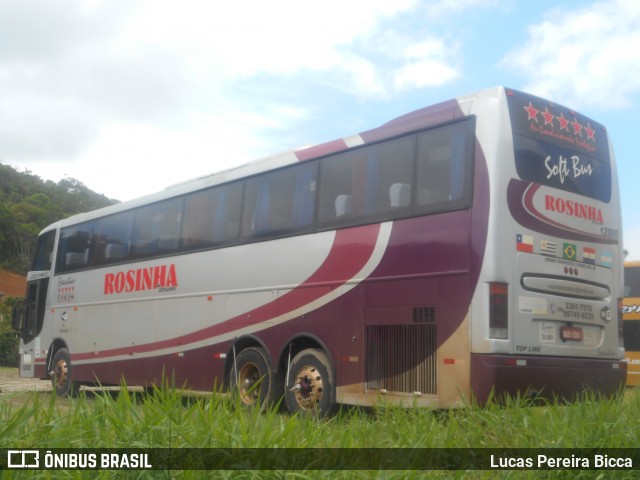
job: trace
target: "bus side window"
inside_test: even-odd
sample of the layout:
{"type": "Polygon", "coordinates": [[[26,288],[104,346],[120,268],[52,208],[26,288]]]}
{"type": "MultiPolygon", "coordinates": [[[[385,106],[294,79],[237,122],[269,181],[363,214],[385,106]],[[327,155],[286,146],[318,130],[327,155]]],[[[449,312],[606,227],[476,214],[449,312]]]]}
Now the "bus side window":
{"type": "Polygon", "coordinates": [[[236,183],[225,185],[216,189],[217,193],[217,197],[215,203],[215,209],[213,213],[212,236],[212,241],[216,244],[228,242],[236,240],[239,237],[242,208],[242,199],[244,188],[244,182],[236,182],[236,183]]]}
{"type": "Polygon", "coordinates": [[[308,231],[312,226],[315,207],[315,197],[317,170],[317,162],[312,162],[289,167],[252,178],[247,181],[244,203],[245,207],[242,230],[242,236],[249,237],[255,236],[260,237],[308,231]]]}
{"type": "Polygon", "coordinates": [[[354,209],[353,199],[354,195],[353,174],[355,159],[354,153],[347,153],[333,156],[322,160],[320,166],[320,187],[318,213],[318,219],[320,224],[331,224],[352,216],[354,209]]]}
{"type": "Polygon", "coordinates": [[[85,223],[66,228],[61,231],[58,253],[57,271],[65,272],[84,268],[89,265],[90,253],[90,249],[93,239],[94,222],[85,223]]]}
{"type": "Polygon", "coordinates": [[[293,207],[291,223],[293,228],[303,228],[311,225],[314,220],[316,196],[317,176],[317,161],[311,164],[307,164],[296,169],[296,175],[292,201],[293,201],[293,207]]]}
{"type": "Polygon", "coordinates": [[[129,255],[130,242],[133,224],[133,212],[129,211],[105,217],[97,221],[93,245],[92,264],[101,265],[116,263],[126,259],[129,255]]]}
{"type": "Polygon", "coordinates": [[[188,195],[185,199],[185,205],[184,218],[182,223],[181,240],[182,249],[187,251],[214,246],[233,241],[238,237],[239,232],[243,185],[242,181],[231,184],[215,187],[188,195]]]}
{"type": "Polygon", "coordinates": [[[133,256],[142,257],[161,255],[177,250],[179,245],[183,197],[171,199],[137,209],[135,215],[132,239],[131,252],[133,256]]]}
{"type": "Polygon", "coordinates": [[[471,196],[472,161],[473,145],[473,122],[468,120],[427,131],[418,136],[418,149],[415,198],[417,213],[434,213],[468,207],[471,196]]]}
{"type": "Polygon", "coordinates": [[[207,246],[213,243],[212,234],[213,236],[213,219],[210,213],[215,210],[215,190],[210,189],[189,194],[185,199],[185,204],[184,219],[181,233],[182,245],[185,250],[191,250],[207,246]]]}
{"type": "Polygon", "coordinates": [[[367,152],[364,173],[365,182],[363,195],[364,215],[381,215],[380,220],[390,219],[401,215],[400,209],[407,209],[410,205],[410,193],[412,180],[415,143],[415,135],[407,137],[366,148],[367,152]]]}
{"type": "Polygon", "coordinates": [[[319,204],[319,223],[329,225],[335,224],[348,225],[377,221],[382,221],[408,215],[411,202],[411,189],[415,144],[415,135],[354,150],[345,154],[339,154],[321,161],[321,188],[319,204]]]}

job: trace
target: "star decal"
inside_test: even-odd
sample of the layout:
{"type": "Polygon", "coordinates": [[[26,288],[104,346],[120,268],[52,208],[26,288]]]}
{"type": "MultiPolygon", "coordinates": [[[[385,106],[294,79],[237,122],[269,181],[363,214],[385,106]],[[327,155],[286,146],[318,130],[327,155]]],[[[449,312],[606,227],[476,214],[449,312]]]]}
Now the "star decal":
{"type": "Polygon", "coordinates": [[[539,111],[533,107],[532,102],[530,101],[528,106],[524,106],[525,111],[527,111],[528,115],[528,120],[533,120],[537,122],[538,122],[537,115],[539,111]]]}
{"type": "Polygon", "coordinates": [[[595,130],[594,130],[591,128],[589,122],[588,124],[585,128],[585,131],[587,135],[587,139],[589,140],[593,140],[595,143],[595,130]]]}
{"type": "Polygon", "coordinates": [[[578,119],[574,117],[574,120],[571,124],[574,130],[574,134],[582,136],[581,130],[582,132],[583,126],[576,120],[578,119]]]}
{"type": "Polygon", "coordinates": [[[569,120],[565,118],[563,113],[560,113],[562,114],[558,117],[557,118],[560,124],[560,129],[563,130],[569,131],[568,127],[569,121],[569,120]]]}
{"type": "MultiPolygon", "coordinates": [[[[527,105],[522,105],[528,117],[526,120],[540,124],[538,113],[544,118],[544,128],[540,125],[536,126],[532,123],[530,128],[536,131],[540,130],[540,135],[552,135],[557,138],[565,140],[579,146],[585,147],[589,149],[593,147],[586,147],[585,140],[578,141],[575,137],[580,137],[584,139],[586,134],[586,141],[592,141],[595,145],[596,141],[595,137],[596,129],[592,128],[589,121],[585,125],[580,123],[575,112],[571,110],[568,111],[570,118],[566,118],[563,111],[558,114],[554,114],[549,111],[549,106],[544,106],[544,110],[535,108],[531,99],[527,105]],[[567,134],[558,133],[557,127],[561,133],[564,130],[567,134]],[[554,126],[556,119],[559,127],[554,126]],[[572,116],[574,121],[569,120],[572,116]],[[569,124],[572,127],[570,131],[569,124]]],[[[550,104],[553,109],[554,104],[550,104]]]]}
{"type": "Polygon", "coordinates": [[[545,125],[552,125],[553,127],[553,121],[555,117],[554,115],[553,115],[549,112],[547,107],[545,107],[545,110],[542,114],[545,120],[545,125]]]}

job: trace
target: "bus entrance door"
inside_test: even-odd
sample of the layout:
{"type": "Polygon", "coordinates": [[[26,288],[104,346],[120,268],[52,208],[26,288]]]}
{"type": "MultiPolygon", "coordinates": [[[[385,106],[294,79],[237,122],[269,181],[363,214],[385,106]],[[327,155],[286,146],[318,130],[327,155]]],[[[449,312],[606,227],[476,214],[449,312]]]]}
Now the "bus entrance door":
{"type": "Polygon", "coordinates": [[[34,377],[34,362],[35,358],[39,357],[41,352],[39,335],[42,329],[43,324],[49,279],[48,273],[46,276],[42,275],[39,278],[28,281],[27,286],[26,298],[17,302],[14,307],[13,316],[13,328],[19,333],[23,346],[19,353],[20,357],[20,377],[34,377]]]}

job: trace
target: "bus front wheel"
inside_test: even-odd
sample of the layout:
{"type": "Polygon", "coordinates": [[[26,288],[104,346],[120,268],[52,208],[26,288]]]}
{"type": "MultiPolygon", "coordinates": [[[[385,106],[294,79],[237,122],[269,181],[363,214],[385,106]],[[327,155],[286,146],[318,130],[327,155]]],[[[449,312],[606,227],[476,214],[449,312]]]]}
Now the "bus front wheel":
{"type": "Polygon", "coordinates": [[[287,386],[285,390],[285,399],[288,410],[293,414],[297,412],[305,413],[314,413],[320,415],[328,415],[333,407],[333,393],[334,385],[330,361],[325,353],[319,349],[307,349],[300,352],[292,359],[287,380],[287,386]]]}
{"type": "Polygon", "coordinates": [[[70,355],[66,348],[59,348],[56,352],[53,358],[51,376],[52,382],[52,386],[55,391],[57,396],[62,397],[66,396],[70,397],[74,397],[77,395],[79,388],[79,384],[72,380],[72,373],[70,355]]]}
{"type": "Polygon", "coordinates": [[[275,395],[273,373],[266,352],[261,348],[251,347],[243,350],[238,354],[232,367],[230,374],[230,381],[231,391],[236,391],[241,402],[247,406],[256,406],[263,407],[268,406],[273,402],[275,395]]]}

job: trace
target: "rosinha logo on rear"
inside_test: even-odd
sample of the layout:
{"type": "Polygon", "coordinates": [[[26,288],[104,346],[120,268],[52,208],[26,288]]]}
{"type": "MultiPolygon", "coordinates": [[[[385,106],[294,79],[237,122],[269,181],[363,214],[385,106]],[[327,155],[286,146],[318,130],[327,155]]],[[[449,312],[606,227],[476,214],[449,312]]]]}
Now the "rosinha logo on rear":
{"type": "Polygon", "coordinates": [[[159,291],[171,291],[176,289],[178,285],[176,270],[174,263],[169,265],[161,265],[153,267],[136,269],[105,274],[104,289],[104,294],[107,295],[159,289],[159,291]]]}
{"type": "Polygon", "coordinates": [[[548,193],[545,197],[545,209],[550,212],[556,212],[565,215],[587,220],[600,225],[603,225],[603,214],[601,209],[588,204],[553,196],[548,193]]]}

